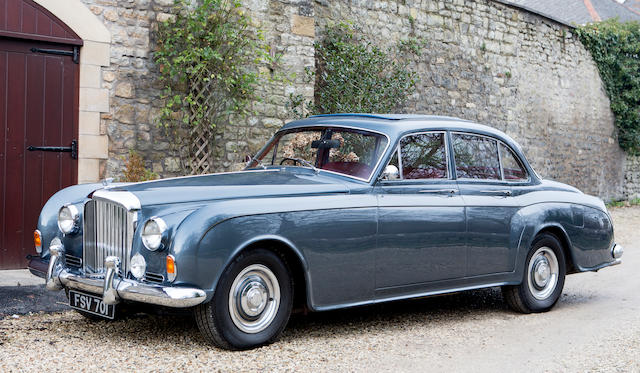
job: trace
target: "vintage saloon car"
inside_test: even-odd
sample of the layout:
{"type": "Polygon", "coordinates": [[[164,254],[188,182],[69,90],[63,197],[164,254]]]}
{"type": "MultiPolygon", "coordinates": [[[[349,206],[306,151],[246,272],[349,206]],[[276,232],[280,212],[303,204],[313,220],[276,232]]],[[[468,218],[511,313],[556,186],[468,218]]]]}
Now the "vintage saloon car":
{"type": "Polygon", "coordinates": [[[30,262],[31,271],[42,274],[50,290],[66,289],[71,306],[87,317],[103,316],[111,319],[125,305],[144,304],[193,309],[199,327],[206,339],[223,348],[242,349],[273,342],[285,327],[293,307],[319,311],[501,285],[507,303],[519,313],[549,311],[560,297],[566,274],[595,270],[620,263],[622,247],[615,244],[611,219],[602,201],[565,184],[541,179],[527,162],[519,146],[510,137],[493,128],[453,118],[429,116],[340,114],[316,116],[284,125],[242,171],[128,184],[91,184],[68,187],[54,195],[43,208],[35,234],[38,256],[30,262]]]}

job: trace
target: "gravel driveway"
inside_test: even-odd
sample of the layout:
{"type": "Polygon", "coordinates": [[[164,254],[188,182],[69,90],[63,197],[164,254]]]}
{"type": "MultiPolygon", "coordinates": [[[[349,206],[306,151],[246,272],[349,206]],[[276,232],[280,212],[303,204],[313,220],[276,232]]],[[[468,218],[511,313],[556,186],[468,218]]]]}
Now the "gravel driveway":
{"type": "Polygon", "coordinates": [[[448,372],[465,371],[511,371],[518,372],[569,371],[640,372],[640,248],[640,207],[612,209],[616,230],[616,238],[626,249],[622,265],[591,273],[568,276],[561,302],[549,313],[523,316],[510,311],[502,301],[499,289],[489,289],[347,310],[293,317],[280,342],[251,351],[237,352],[221,351],[205,344],[191,318],[182,316],[137,316],[118,322],[89,322],[73,312],[31,315],[0,320],[0,371],[95,371],[99,370],[174,371],[210,370],[215,371],[412,371],[448,372]]]}

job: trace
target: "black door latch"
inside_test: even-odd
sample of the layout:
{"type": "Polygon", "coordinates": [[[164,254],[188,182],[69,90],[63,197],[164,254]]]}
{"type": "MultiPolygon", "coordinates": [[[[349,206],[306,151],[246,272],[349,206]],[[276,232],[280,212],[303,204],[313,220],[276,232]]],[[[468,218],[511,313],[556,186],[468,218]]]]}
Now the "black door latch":
{"type": "Polygon", "coordinates": [[[28,146],[27,149],[29,151],[37,151],[58,152],[71,152],[71,159],[78,159],[78,147],[77,140],[73,139],[71,143],[71,146],[67,147],[53,146],[28,146]]]}

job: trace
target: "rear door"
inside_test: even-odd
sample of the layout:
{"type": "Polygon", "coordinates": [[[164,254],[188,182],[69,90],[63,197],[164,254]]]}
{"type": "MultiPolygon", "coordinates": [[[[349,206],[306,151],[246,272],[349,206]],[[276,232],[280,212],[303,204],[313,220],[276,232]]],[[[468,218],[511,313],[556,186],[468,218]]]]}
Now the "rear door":
{"type": "Polygon", "coordinates": [[[470,277],[496,273],[511,272],[514,268],[519,232],[511,232],[511,221],[518,208],[512,194],[512,182],[523,175],[512,168],[507,169],[502,167],[501,158],[506,158],[508,154],[503,143],[492,137],[475,134],[453,132],[451,136],[452,150],[455,163],[455,170],[460,192],[466,208],[467,242],[467,263],[466,276],[470,277]]]}
{"type": "Polygon", "coordinates": [[[376,256],[376,287],[379,294],[417,291],[432,282],[463,277],[466,269],[464,204],[455,181],[452,177],[446,147],[446,131],[434,131],[405,136],[401,139],[399,149],[389,164],[400,169],[399,179],[379,181],[377,185],[379,223],[376,256]]]}

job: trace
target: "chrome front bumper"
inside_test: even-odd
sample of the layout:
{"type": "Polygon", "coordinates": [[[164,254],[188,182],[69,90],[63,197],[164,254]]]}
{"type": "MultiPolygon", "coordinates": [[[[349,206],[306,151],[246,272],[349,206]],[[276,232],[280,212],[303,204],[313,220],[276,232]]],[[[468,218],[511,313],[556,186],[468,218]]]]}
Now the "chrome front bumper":
{"type": "Polygon", "coordinates": [[[51,248],[51,255],[46,278],[46,287],[50,290],[59,290],[63,288],[81,290],[95,294],[102,294],[103,302],[110,304],[115,304],[122,300],[179,308],[184,308],[197,305],[205,301],[206,293],[201,289],[197,288],[179,287],[145,284],[134,280],[119,278],[117,274],[119,265],[117,257],[106,257],[105,262],[106,274],[102,276],[88,276],[72,273],[61,264],[65,249],[61,248],[51,248]]]}

